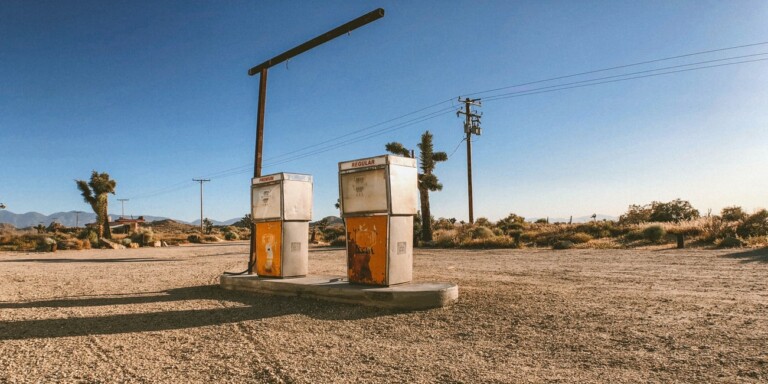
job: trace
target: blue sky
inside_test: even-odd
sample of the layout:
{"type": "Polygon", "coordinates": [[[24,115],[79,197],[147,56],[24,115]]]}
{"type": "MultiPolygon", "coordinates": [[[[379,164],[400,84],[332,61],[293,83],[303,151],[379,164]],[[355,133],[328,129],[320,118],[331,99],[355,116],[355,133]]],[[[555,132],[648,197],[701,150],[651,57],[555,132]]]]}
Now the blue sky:
{"type": "MultiPolygon", "coordinates": [[[[461,120],[455,114],[457,96],[577,73],[703,51],[768,42],[768,1],[377,1],[3,1],[0,6],[0,199],[12,212],[87,210],[72,180],[88,178],[92,170],[109,173],[119,183],[110,211],[119,213],[117,198],[127,198],[126,214],[165,216],[189,221],[199,217],[199,188],[192,178],[211,178],[205,185],[205,216],[219,220],[240,217],[249,210],[249,185],[253,164],[258,76],[247,77],[247,69],[330,29],[381,6],[387,11],[385,17],[269,70],[263,174],[287,171],[315,175],[315,218],[336,214],[337,162],[382,154],[385,142],[398,141],[413,149],[425,129],[434,133],[435,149],[453,154],[435,170],[445,189],[431,195],[433,215],[467,219],[466,154],[461,120]],[[374,125],[438,103],[435,107],[383,125],[374,125]],[[403,123],[420,118],[430,118],[408,126],[403,123]],[[366,133],[378,134],[365,140],[356,140],[366,133]],[[323,145],[293,152],[326,141],[323,145]]],[[[528,217],[560,217],[623,213],[629,204],[685,198],[703,212],[737,204],[749,210],[767,206],[768,174],[768,60],[494,100],[493,95],[691,63],[768,53],[768,44],[762,44],[475,95],[483,99],[482,135],[473,139],[475,217],[498,219],[512,212],[528,217]]],[[[767,55],[715,62],[708,65],[765,59],[767,55]]]]}

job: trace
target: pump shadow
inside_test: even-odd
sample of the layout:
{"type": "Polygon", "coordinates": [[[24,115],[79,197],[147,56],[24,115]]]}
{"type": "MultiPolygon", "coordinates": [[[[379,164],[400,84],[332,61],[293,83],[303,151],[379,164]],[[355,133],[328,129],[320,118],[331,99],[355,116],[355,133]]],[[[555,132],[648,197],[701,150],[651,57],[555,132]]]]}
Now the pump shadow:
{"type": "Polygon", "coordinates": [[[750,263],[755,262],[764,263],[768,263],[768,247],[763,247],[765,248],[754,249],[746,251],[732,253],[721,256],[721,257],[741,260],[741,263],[750,263]]]}
{"type": "Polygon", "coordinates": [[[103,335],[183,329],[265,319],[294,314],[300,314],[320,320],[353,320],[391,315],[402,311],[327,302],[299,297],[283,297],[252,293],[236,292],[223,290],[217,285],[210,285],[175,289],[155,293],[151,297],[145,294],[121,297],[93,297],[78,299],[58,299],[19,303],[0,303],[0,309],[68,308],[140,304],[195,300],[218,300],[218,308],[183,310],[174,310],[146,313],[134,313],[103,316],[56,318],[0,322],[0,340],[21,340],[39,338],[54,338],[93,335],[103,335]]]}

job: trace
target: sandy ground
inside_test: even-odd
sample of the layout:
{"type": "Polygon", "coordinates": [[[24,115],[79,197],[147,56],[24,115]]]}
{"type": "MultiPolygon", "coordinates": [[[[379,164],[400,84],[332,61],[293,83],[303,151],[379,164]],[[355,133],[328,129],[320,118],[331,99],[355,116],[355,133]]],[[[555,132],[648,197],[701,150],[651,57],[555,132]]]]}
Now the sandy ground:
{"type": "MultiPolygon", "coordinates": [[[[225,291],[217,286],[220,273],[245,269],[247,244],[242,242],[157,249],[66,251],[54,253],[0,253],[0,383],[43,382],[142,382],[155,383],[210,382],[343,383],[374,382],[507,383],[530,382],[768,382],[768,250],[568,250],[495,250],[491,251],[417,250],[413,272],[417,281],[448,281],[460,284],[460,301],[451,307],[415,312],[402,312],[304,299],[225,291]]],[[[343,250],[316,249],[310,253],[310,274],[345,274],[343,250]]]]}

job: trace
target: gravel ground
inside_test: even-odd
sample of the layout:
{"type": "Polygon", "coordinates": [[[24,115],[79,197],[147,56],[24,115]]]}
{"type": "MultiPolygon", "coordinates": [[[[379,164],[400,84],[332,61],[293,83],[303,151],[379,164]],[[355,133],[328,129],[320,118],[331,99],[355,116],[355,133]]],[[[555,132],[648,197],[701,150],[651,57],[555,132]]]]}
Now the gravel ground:
{"type": "MultiPolygon", "coordinates": [[[[414,276],[416,281],[448,281],[460,284],[459,302],[451,307],[424,311],[402,312],[304,299],[225,291],[217,287],[220,272],[245,269],[246,242],[153,249],[62,251],[55,253],[0,253],[0,382],[138,382],[161,383],[201,382],[348,383],[380,382],[501,383],[538,382],[768,382],[768,249],[719,251],[705,250],[416,250],[414,276]]],[[[314,249],[310,254],[310,274],[345,274],[343,249],[314,249]]]]}

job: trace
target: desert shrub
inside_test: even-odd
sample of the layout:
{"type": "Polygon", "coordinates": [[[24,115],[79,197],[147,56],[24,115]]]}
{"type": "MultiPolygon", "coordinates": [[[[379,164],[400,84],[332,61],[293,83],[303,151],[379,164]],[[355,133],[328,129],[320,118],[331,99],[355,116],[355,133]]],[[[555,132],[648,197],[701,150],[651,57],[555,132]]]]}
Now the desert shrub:
{"type": "Polygon", "coordinates": [[[132,242],[137,243],[143,246],[152,243],[155,239],[155,234],[151,228],[139,228],[136,232],[132,233],[130,239],[132,242]]]}
{"type": "Polygon", "coordinates": [[[131,238],[124,238],[119,242],[123,245],[127,247],[129,247],[130,246],[132,242],[131,238]]]}
{"type": "Polygon", "coordinates": [[[196,234],[192,234],[187,237],[187,241],[191,243],[201,243],[202,241],[200,235],[196,234]]]}
{"type": "Polygon", "coordinates": [[[742,247],[744,244],[741,240],[735,237],[730,237],[730,236],[722,239],[717,243],[717,247],[720,248],[727,248],[742,247]]]}
{"type": "Polygon", "coordinates": [[[557,250],[568,249],[572,248],[574,244],[573,242],[566,240],[558,240],[560,241],[556,241],[553,245],[552,248],[557,250]]]}
{"type": "Polygon", "coordinates": [[[87,229],[84,229],[79,233],[77,237],[82,240],[86,240],[87,239],[92,245],[94,244],[98,244],[98,233],[94,230],[86,228],[87,229]]]}
{"type": "Polygon", "coordinates": [[[523,229],[523,225],[525,218],[517,215],[511,212],[507,217],[498,221],[496,226],[506,232],[513,230],[519,230],[523,229]]]}
{"type": "Polygon", "coordinates": [[[206,242],[221,242],[222,240],[216,236],[214,235],[207,235],[202,239],[206,242]]]}
{"type": "Polygon", "coordinates": [[[491,221],[484,217],[480,217],[475,221],[475,225],[481,227],[486,227],[491,228],[495,225],[491,221]]]}
{"type": "Polygon", "coordinates": [[[0,245],[12,244],[16,236],[13,232],[9,231],[3,231],[1,232],[0,233],[0,245]]]}
{"type": "Polygon", "coordinates": [[[617,227],[613,221],[596,221],[592,222],[579,224],[574,227],[574,231],[588,234],[594,238],[603,238],[619,236],[625,232],[622,228],[617,227]]]}
{"type": "Polygon", "coordinates": [[[572,234],[567,236],[567,240],[575,244],[581,244],[586,243],[594,239],[593,238],[592,236],[586,233],[574,233],[572,234]]]}
{"type": "Polygon", "coordinates": [[[666,235],[666,231],[664,229],[661,225],[652,225],[643,229],[642,232],[643,238],[649,241],[656,243],[660,242],[666,235]]]}
{"type": "Polygon", "coordinates": [[[723,221],[730,222],[736,222],[741,221],[747,218],[749,216],[743,211],[742,207],[736,206],[732,206],[730,207],[726,207],[721,210],[721,217],[723,221]]]}
{"type": "Polygon", "coordinates": [[[511,238],[503,236],[494,236],[494,237],[478,239],[471,239],[460,244],[459,245],[460,248],[478,249],[499,248],[513,248],[518,247],[511,238]]]}
{"type": "Polygon", "coordinates": [[[699,217],[699,211],[693,208],[690,202],[680,199],[676,199],[666,203],[653,201],[651,204],[651,210],[650,221],[655,222],[677,222],[694,219],[699,217]]]}
{"type": "Polygon", "coordinates": [[[508,232],[508,235],[512,238],[515,243],[515,244],[519,245],[522,238],[523,233],[522,229],[513,229],[508,232]]]}
{"type": "Polygon", "coordinates": [[[471,231],[471,238],[474,239],[488,239],[494,237],[494,235],[493,231],[489,228],[485,226],[476,226],[478,227],[474,227],[471,231]]]}
{"type": "Polygon", "coordinates": [[[238,233],[234,232],[225,232],[224,234],[225,240],[231,241],[240,239],[238,233]]]}
{"type": "Polygon", "coordinates": [[[535,221],[535,224],[548,224],[548,219],[546,218],[540,218],[535,221]]]}
{"type": "Polygon", "coordinates": [[[433,235],[433,245],[438,247],[445,248],[451,248],[456,246],[455,236],[456,230],[437,230],[433,235]]]}
{"type": "Polygon", "coordinates": [[[634,204],[630,205],[626,213],[620,216],[619,221],[620,224],[625,225],[639,224],[650,221],[651,210],[648,205],[638,205],[634,204]]]}
{"type": "Polygon", "coordinates": [[[346,236],[342,236],[344,235],[334,238],[329,244],[331,246],[346,246],[346,236]]]}
{"type": "Polygon", "coordinates": [[[56,242],[53,238],[47,237],[43,237],[38,240],[36,248],[37,251],[46,252],[55,251],[56,249],[56,242]]]}
{"type": "MultiPolygon", "coordinates": [[[[346,239],[346,234],[345,229],[343,225],[332,225],[321,229],[322,236],[324,240],[330,244],[336,242],[338,245],[338,241],[336,241],[338,238],[343,237],[346,239]]],[[[346,240],[343,239],[344,245],[346,240]]]]}
{"type": "Polygon", "coordinates": [[[450,219],[444,218],[440,217],[442,218],[437,219],[432,226],[433,230],[450,230],[454,228],[455,219],[450,219]]]}
{"type": "Polygon", "coordinates": [[[672,223],[664,225],[664,229],[665,229],[667,233],[675,235],[692,236],[698,236],[702,234],[703,230],[701,226],[701,220],[691,220],[678,223],[672,223]]]}
{"type": "Polygon", "coordinates": [[[87,240],[82,240],[75,238],[65,238],[67,239],[57,240],[57,248],[63,250],[81,250],[85,248],[85,243],[88,242],[88,248],[90,248],[90,242],[87,240]]]}
{"type": "Polygon", "coordinates": [[[82,249],[91,249],[92,246],[90,241],[87,239],[83,239],[85,240],[79,240],[81,241],[82,249]]]}
{"type": "Polygon", "coordinates": [[[744,238],[749,237],[764,236],[768,235],[768,210],[762,209],[749,216],[737,225],[736,232],[739,236],[744,238]]]}
{"type": "Polygon", "coordinates": [[[620,216],[619,223],[623,225],[640,224],[646,222],[676,222],[694,219],[699,217],[699,211],[693,208],[689,202],[681,199],[676,199],[667,203],[654,201],[650,204],[644,205],[630,205],[627,212],[620,216]]]}

